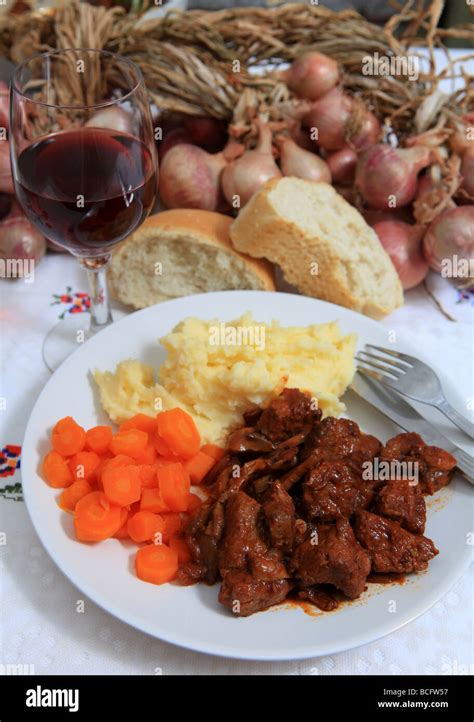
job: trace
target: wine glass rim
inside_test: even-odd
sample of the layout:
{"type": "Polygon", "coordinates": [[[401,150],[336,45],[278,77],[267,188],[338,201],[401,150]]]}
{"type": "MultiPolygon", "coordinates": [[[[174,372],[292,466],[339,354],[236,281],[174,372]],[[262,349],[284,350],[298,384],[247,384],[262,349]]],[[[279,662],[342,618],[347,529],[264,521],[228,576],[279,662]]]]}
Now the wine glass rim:
{"type": "Polygon", "coordinates": [[[22,61],[16,68],[11,82],[13,91],[27,100],[32,103],[46,107],[66,109],[93,109],[102,108],[115,105],[124,101],[132,95],[144,82],[143,75],[138,65],[128,58],[122,55],[113,52],[95,48],[72,48],[59,49],[35,54],[22,61]],[[119,98],[91,104],[81,104],[73,105],[57,103],[49,103],[32,98],[24,93],[16,84],[18,76],[27,64],[41,57],[45,58],[68,52],[79,52],[92,52],[117,58],[129,65],[137,75],[138,80],[134,86],[124,95],[119,98]]]}

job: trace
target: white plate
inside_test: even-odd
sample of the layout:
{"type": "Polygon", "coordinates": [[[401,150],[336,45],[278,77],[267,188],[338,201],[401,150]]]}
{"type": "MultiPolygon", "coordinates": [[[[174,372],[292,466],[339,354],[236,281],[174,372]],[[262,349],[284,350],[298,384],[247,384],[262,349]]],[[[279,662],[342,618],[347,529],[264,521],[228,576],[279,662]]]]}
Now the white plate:
{"type": "MultiPolygon", "coordinates": [[[[387,343],[387,329],[367,318],[338,306],[297,295],[244,291],[196,295],[167,302],[130,315],[106,329],[80,347],[54,374],[37,401],[27,427],[22,456],[22,474],[25,499],[36,530],[48,552],[67,577],[93,601],[123,621],[157,638],[195,650],[229,657],[260,660],[300,659],[338,652],[370,642],[397,629],[423,613],[440,598],[467,568],[471,554],[466,535],[471,529],[471,488],[461,479],[455,479],[450,487],[429,500],[427,532],[441,552],[430,564],[427,572],[412,577],[403,585],[372,585],[360,599],[342,606],[335,612],[310,616],[298,607],[284,606],[238,620],[216,602],[218,587],[199,585],[184,588],[171,584],[156,586],[139,581],[133,573],[134,545],[113,539],[94,545],[81,544],[73,539],[71,516],[60,511],[55,502],[56,493],[37,474],[41,459],[48,447],[48,436],[53,424],[62,416],[71,415],[86,428],[107,420],[100,407],[90,373],[92,368],[113,369],[118,362],[130,356],[158,365],[166,353],[156,342],[186,316],[231,320],[249,309],[259,321],[279,320],[284,324],[302,325],[339,319],[343,332],[358,332],[360,346],[367,342],[383,345],[387,343]]],[[[347,412],[366,430],[385,440],[400,430],[361,402],[353,401],[347,412]]]]}

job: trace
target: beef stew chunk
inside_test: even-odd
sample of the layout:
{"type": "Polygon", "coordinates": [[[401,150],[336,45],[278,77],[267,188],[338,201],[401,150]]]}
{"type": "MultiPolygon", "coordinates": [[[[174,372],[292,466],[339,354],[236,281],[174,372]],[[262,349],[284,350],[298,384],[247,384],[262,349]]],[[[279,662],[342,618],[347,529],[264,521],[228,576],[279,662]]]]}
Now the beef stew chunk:
{"type": "Polygon", "coordinates": [[[312,586],[316,584],[330,584],[341,590],[350,599],[358,598],[364,589],[366,580],[371,568],[370,557],[358,542],[347,519],[340,519],[333,524],[321,524],[316,527],[317,534],[305,540],[296,550],[292,558],[290,567],[295,571],[296,578],[305,586],[312,586]]]}
{"type": "Polygon", "coordinates": [[[286,599],[291,588],[290,582],[285,579],[270,582],[257,579],[249,572],[234,570],[225,575],[218,597],[219,602],[229,609],[237,616],[245,617],[280,603],[286,599]]]}
{"type": "Polygon", "coordinates": [[[293,547],[295,534],[295,510],[294,503],[291,497],[284,489],[279,481],[275,481],[267,493],[263,505],[263,511],[268,526],[271,543],[273,547],[280,549],[285,553],[290,553],[293,547]]]}
{"type": "Polygon", "coordinates": [[[425,528],[426,518],[426,506],[424,497],[419,484],[412,485],[409,480],[391,480],[380,489],[375,506],[375,510],[377,513],[399,522],[404,529],[416,534],[423,534],[425,528]]]}
{"type": "Polygon", "coordinates": [[[260,504],[245,493],[240,491],[230,497],[226,505],[226,528],[219,556],[219,565],[222,576],[230,569],[243,569],[247,567],[248,557],[251,552],[255,554],[264,554],[267,550],[266,545],[260,536],[257,524],[261,508],[260,504]]]}
{"type": "Polygon", "coordinates": [[[402,528],[400,523],[366,511],[357,513],[354,528],[355,534],[359,542],[369,553],[372,563],[372,571],[384,573],[406,573],[420,571],[426,569],[430,560],[439,553],[432,541],[422,535],[412,533],[402,528]]]}
{"type": "Polygon", "coordinates": [[[210,497],[189,522],[185,535],[193,559],[180,565],[178,580],[183,584],[221,582],[219,601],[236,615],[247,616],[281,602],[289,595],[329,611],[336,607],[341,596],[356,598],[363,592],[369,574],[403,574],[423,570],[438,552],[432,541],[423,536],[426,516],[424,493],[432,493],[449,482],[456,462],[451,455],[438,448],[427,446],[417,434],[399,434],[383,446],[375,437],[362,433],[356,423],[347,419],[322,418],[309,396],[296,389],[286,389],[264,409],[252,408],[244,416],[246,425],[230,434],[227,452],[202,482],[210,497]],[[414,461],[418,462],[419,484],[413,486],[407,481],[394,478],[374,481],[366,478],[365,464],[377,458],[387,461],[414,461]]]}
{"type": "Polygon", "coordinates": [[[419,435],[415,433],[401,433],[388,441],[381,453],[381,459],[391,461],[417,462],[420,485],[423,493],[431,495],[450,482],[456,465],[456,460],[451,454],[435,446],[427,446],[419,435]]]}
{"type": "Polygon", "coordinates": [[[341,517],[349,518],[358,510],[367,508],[373,499],[372,483],[364,481],[354,473],[353,469],[342,461],[323,462],[313,467],[308,474],[303,486],[303,500],[307,516],[312,521],[334,521],[341,517]]]}
{"type": "Polygon", "coordinates": [[[273,441],[281,441],[294,435],[307,426],[312,426],[315,422],[320,420],[322,413],[319,408],[313,408],[313,403],[310,397],[296,389],[290,389],[286,388],[263,412],[257,422],[255,428],[267,438],[273,441]]]}

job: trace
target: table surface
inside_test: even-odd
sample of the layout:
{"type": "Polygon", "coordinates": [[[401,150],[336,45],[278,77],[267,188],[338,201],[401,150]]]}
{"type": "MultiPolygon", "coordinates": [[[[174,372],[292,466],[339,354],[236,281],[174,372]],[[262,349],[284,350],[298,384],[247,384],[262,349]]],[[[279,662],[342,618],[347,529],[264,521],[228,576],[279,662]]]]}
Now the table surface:
{"type": "MultiPolygon", "coordinates": [[[[36,270],[34,283],[0,280],[2,386],[0,394],[6,401],[6,407],[0,415],[0,443],[3,453],[0,465],[0,531],[7,535],[0,547],[2,574],[1,665],[23,665],[23,670],[40,674],[173,674],[385,674],[457,674],[470,669],[472,646],[471,618],[473,582],[472,569],[429,611],[413,623],[381,640],[352,651],[301,662],[257,663],[221,659],[180,649],[146,636],[115,619],[86,599],[83,615],[75,611],[82,594],[63,575],[47,555],[32,526],[21,495],[20,447],[28,418],[37,397],[50,376],[42,358],[42,344],[47,333],[61,317],[74,312],[86,312],[82,293],[87,292],[87,278],[75,259],[65,254],[48,254],[36,270]]],[[[423,287],[407,292],[405,306],[382,322],[389,331],[402,334],[440,364],[463,396],[467,407],[472,392],[472,367],[474,295],[460,293],[444,280],[432,273],[427,286],[453,321],[447,319],[423,287]]],[[[127,310],[115,306],[114,315],[118,320],[127,310]]]]}
{"type": "MultiPolygon", "coordinates": [[[[83,613],[77,613],[77,603],[83,596],[63,575],[48,556],[36,534],[21,496],[21,444],[29,415],[41,390],[50,377],[41,352],[45,336],[59,319],[69,314],[86,312],[87,278],[77,262],[67,254],[48,254],[36,270],[34,283],[0,280],[0,354],[1,362],[0,415],[0,559],[2,581],[1,596],[0,674],[14,670],[24,673],[53,674],[315,674],[474,674],[472,625],[473,567],[434,607],[412,623],[383,639],[351,651],[300,662],[257,663],[223,659],[184,650],[151,638],[125,625],[86,599],[83,613]]],[[[458,391],[459,410],[468,415],[473,406],[474,293],[460,293],[438,275],[430,274],[425,288],[421,286],[405,294],[405,305],[382,322],[389,332],[402,335],[441,367],[458,391]]],[[[129,311],[115,305],[114,316],[116,320],[129,311]]],[[[439,68],[444,64],[442,56],[438,54],[439,68]]],[[[463,55],[465,51],[457,50],[452,55],[463,55]]]]}

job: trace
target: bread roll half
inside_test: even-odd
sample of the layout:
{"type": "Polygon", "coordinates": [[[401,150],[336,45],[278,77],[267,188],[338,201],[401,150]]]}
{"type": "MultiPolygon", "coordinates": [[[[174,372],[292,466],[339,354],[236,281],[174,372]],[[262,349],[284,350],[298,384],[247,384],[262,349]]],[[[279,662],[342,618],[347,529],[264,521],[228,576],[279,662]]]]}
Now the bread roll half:
{"type": "Polygon", "coordinates": [[[297,287],[300,292],[350,308],[374,318],[381,318],[403,304],[403,290],[396,270],[373,229],[368,226],[361,214],[329,185],[288,177],[268,181],[251,199],[241,211],[231,227],[231,237],[236,249],[259,258],[263,257],[279,265],[287,281],[297,287]]]}
{"type": "Polygon", "coordinates": [[[123,303],[138,309],[180,296],[204,292],[234,289],[275,290],[272,265],[265,261],[256,260],[236,251],[231,242],[229,232],[232,218],[218,213],[192,209],[175,209],[165,211],[149,217],[135,233],[131,236],[114,252],[109,273],[109,284],[112,295],[123,303]]]}

